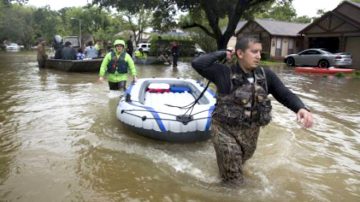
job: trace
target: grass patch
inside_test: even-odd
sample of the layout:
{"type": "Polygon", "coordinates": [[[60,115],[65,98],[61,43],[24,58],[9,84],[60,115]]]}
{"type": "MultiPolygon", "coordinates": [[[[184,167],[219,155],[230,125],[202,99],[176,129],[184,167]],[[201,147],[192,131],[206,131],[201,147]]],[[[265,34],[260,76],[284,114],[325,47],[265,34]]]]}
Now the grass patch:
{"type": "Polygon", "coordinates": [[[269,65],[267,66],[271,65],[275,65],[284,64],[283,62],[279,61],[264,60],[261,60],[260,63],[262,65],[269,65]]]}
{"type": "Polygon", "coordinates": [[[360,79],[360,71],[359,70],[355,71],[352,75],[354,79],[355,78],[360,79]]]}

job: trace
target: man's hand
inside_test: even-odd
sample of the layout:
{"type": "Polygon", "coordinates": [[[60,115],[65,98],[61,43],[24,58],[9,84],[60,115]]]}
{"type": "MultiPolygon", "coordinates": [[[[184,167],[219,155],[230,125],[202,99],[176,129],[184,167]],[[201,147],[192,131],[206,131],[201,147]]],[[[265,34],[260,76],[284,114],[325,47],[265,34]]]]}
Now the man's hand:
{"type": "Polygon", "coordinates": [[[309,128],[312,127],[313,123],[313,118],[312,113],[307,110],[303,108],[301,109],[297,112],[297,121],[301,123],[305,128],[309,128]]]}
{"type": "Polygon", "coordinates": [[[98,80],[98,82],[103,82],[104,80],[104,78],[103,77],[99,77],[98,80]]]}
{"type": "Polygon", "coordinates": [[[226,51],[226,59],[230,61],[231,60],[233,55],[234,55],[234,52],[232,48],[228,48],[226,51]]]}
{"type": "Polygon", "coordinates": [[[136,75],[135,77],[134,75],[133,80],[132,82],[135,83],[138,79],[136,75]]]}

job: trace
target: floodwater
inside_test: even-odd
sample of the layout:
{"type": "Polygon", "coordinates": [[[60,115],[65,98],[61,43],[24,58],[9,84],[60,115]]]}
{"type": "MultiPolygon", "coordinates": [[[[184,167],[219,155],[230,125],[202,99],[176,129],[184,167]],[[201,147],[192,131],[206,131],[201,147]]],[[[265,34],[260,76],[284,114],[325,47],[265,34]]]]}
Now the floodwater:
{"type": "MultiPolygon", "coordinates": [[[[275,101],[273,103],[273,120],[270,125],[262,129],[255,154],[245,165],[246,184],[241,187],[235,188],[224,187],[220,182],[214,150],[210,141],[186,144],[175,144],[151,140],[140,136],[126,129],[116,118],[115,112],[118,98],[108,91],[107,83],[97,83],[97,73],[69,73],[52,70],[38,70],[35,52],[4,53],[0,52],[0,201],[157,201],[302,201],[360,201],[360,113],[359,109],[360,97],[359,89],[360,83],[359,79],[297,74],[285,67],[271,67],[288,86],[313,110],[316,125],[310,129],[303,129],[296,121],[295,114],[275,101]]],[[[139,77],[183,77],[200,78],[186,62],[180,62],[177,71],[168,66],[138,66],[139,77]]]]}

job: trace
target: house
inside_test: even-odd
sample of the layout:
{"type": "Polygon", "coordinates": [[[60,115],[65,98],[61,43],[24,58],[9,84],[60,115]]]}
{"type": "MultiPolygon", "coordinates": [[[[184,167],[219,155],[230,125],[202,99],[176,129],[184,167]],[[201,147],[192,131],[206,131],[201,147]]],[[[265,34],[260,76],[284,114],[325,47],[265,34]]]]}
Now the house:
{"type": "Polygon", "coordinates": [[[280,21],[269,19],[254,19],[256,20],[244,21],[240,21],[235,32],[235,36],[238,38],[242,36],[252,36],[260,39],[262,43],[263,51],[264,55],[262,56],[270,59],[281,59],[287,55],[293,53],[297,52],[303,48],[302,38],[298,32],[303,29],[310,24],[295,23],[280,21]]]}
{"type": "Polygon", "coordinates": [[[331,11],[326,13],[309,25],[302,29],[299,33],[304,36],[304,48],[325,48],[333,52],[349,52],[352,54],[353,64],[354,68],[360,69],[360,3],[351,2],[349,1],[342,1],[335,9],[331,11]]]}

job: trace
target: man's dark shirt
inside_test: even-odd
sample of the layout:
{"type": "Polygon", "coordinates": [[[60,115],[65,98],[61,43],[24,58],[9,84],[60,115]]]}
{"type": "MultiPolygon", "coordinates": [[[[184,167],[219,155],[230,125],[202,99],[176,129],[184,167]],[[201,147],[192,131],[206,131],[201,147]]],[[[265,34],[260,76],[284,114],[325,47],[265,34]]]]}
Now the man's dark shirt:
{"type": "Polygon", "coordinates": [[[55,55],[54,58],[57,59],[62,59],[62,52],[63,46],[59,45],[61,46],[54,46],[55,51],[55,55]]]}
{"type": "MultiPolygon", "coordinates": [[[[202,76],[206,78],[215,84],[217,88],[218,94],[227,94],[231,93],[231,68],[223,64],[217,63],[215,62],[223,60],[226,56],[226,51],[218,51],[215,52],[199,56],[192,61],[192,67],[202,76]]],[[[268,89],[268,93],[273,95],[274,98],[282,104],[296,113],[300,109],[305,107],[302,101],[293,93],[286,87],[274,72],[267,68],[263,68],[265,73],[268,89]]],[[[233,67],[233,72],[236,73],[242,69],[238,65],[233,67]]],[[[253,74],[248,75],[253,77],[253,74]]]]}
{"type": "Polygon", "coordinates": [[[173,45],[175,46],[172,46],[171,51],[172,55],[176,57],[177,56],[179,56],[179,47],[177,45],[173,45]]]}
{"type": "Polygon", "coordinates": [[[67,46],[69,47],[65,47],[62,49],[61,56],[62,54],[62,59],[69,60],[76,60],[76,52],[74,48],[67,46]]]}

